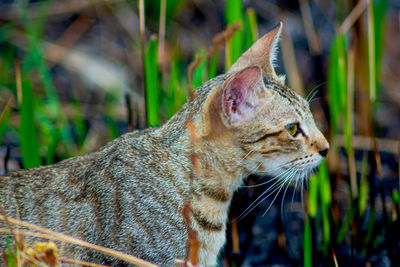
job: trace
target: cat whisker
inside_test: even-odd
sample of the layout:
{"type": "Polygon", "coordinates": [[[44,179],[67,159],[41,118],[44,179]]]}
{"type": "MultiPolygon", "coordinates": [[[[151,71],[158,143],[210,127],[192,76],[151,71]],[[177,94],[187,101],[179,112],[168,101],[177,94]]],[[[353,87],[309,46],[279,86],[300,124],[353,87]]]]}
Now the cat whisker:
{"type": "Polygon", "coordinates": [[[317,97],[312,99],[311,99],[309,103],[309,104],[314,101],[322,98],[318,97],[317,97]]]}
{"type": "Polygon", "coordinates": [[[272,186],[268,189],[263,192],[245,211],[237,218],[238,221],[242,219],[246,216],[252,211],[266,199],[273,194],[280,188],[283,181],[279,180],[279,184],[276,186],[272,186]],[[269,194],[264,197],[260,200],[259,199],[267,193],[270,192],[269,194]]]}
{"type": "Polygon", "coordinates": [[[278,175],[273,178],[270,179],[266,181],[259,184],[248,186],[244,186],[242,187],[248,188],[252,188],[262,186],[269,183],[277,178],[282,176],[289,172],[292,169],[288,169],[284,171],[278,175]]]}
{"type": "MultiPolygon", "coordinates": [[[[241,193],[241,195],[245,193],[246,191],[247,193],[248,188],[252,188],[253,187],[261,186],[265,184],[269,183],[274,180],[277,176],[273,178],[268,180],[269,181],[264,182],[261,184],[260,184],[249,186],[242,185],[241,187],[246,188],[247,188],[244,192],[241,193]]],[[[249,173],[252,173],[260,167],[263,163],[264,162],[259,162],[254,168],[249,171],[249,173]]],[[[280,175],[284,174],[283,173],[279,174],[280,175]]],[[[287,171],[286,169],[285,171],[287,171]]]]}
{"type": "Polygon", "coordinates": [[[320,87],[327,84],[325,83],[327,82],[322,82],[324,83],[321,83],[313,88],[310,93],[309,93],[305,99],[309,104],[313,99],[317,93],[319,88],[320,87]]]}
{"type": "Polygon", "coordinates": [[[307,97],[306,100],[308,103],[312,103],[311,102],[315,96],[318,92],[318,91],[317,89],[313,89],[307,97]]]}
{"type": "MultiPolygon", "coordinates": [[[[289,172],[287,177],[283,179],[277,179],[279,178],[286,174],[286,171],[281,173],[281,174],[271,179],[272,180],[276,180],[274,184],[266,190],[247,208],[246,209],[238,218],[238,220],[239,220],[246,216],[260,204],[266,199],[273,194],[278,190],[278,195],[285,183],[288,181],[296,174],[296,170],[292,169],[289,169],[289,172]],[[263,196],[268,193],[269,191],[269,195],[263,196]]],[[[275,200],[276,196],[274,199],[275,200]]]]}
{"type": "Polygon", "coordinates": [[[297,189],[297,187],[299,180],[300,180],[302,179],[298,176],[296,176],[295,180],[295,184],[294,189],[292,194],[291,205],[291,210],[293,210],[294,197],[296,193],[297,189]]]}
{"type": "MultiPolygon", "coordinates": [[[[284,173],[283,171],[282,173],[278,175],[271,179],[272,180],[276,180],[274,184],[266,190],[259,196],[258,196],[256,200],[254,200],[252,204],[251,204],[240,214],[236,220],[238,221],[249,214],[255,208],[261,203],[278,189],[280,188],[280,184],[284,183],[285,180],[283,180],[277,179],[280,177],[285,174],[284,173]],[[270,192],[268,195],[263,198],[264,195],[268,193],[269,192],[270,192]],[[262,198],[262,199],[260,202],[259,199],[262,198]]],[[[291,171],[290,174],[295,170],[289,170],[291,171]]]]}
{"type": "Polygon", "coordinates": [[[298,180],[300,181],[300,192],[301,196],[300,197],[301,205],[303,208],[303,210],[305,210],[304,201],[304,190],[303,192],[304,186],[304,180],[302,179],[298,180]]]}
{"type": "MultiPolygon", "coordinates": [[[[287,180],[286,187],[286,188],[283,195],[281,203],[281,217],[283,223],[284,220],[283,216],[284,206],[284,201],[288,188],[289,188],[292,181],[292,178],[295,178],[296,180],[296,175],[294,175],[295,176],[287,180]]],[[[294,173],[296,174],[296,172],[294,173]]]]}
{"type": "MultiPolygon", "coordinates": [[[[289,182],[290,180],[297,172],[298,171],[294,170],[294,173],[285,179],[283,182],[277,189],[279,189],[272,201],[265,212],[264,212],[262,216],[265,216],[266,214],[269,210],[275,201],[280,192],[288,180],[289,182]]],[[[266,199],[265,197],[264,199],[266,199]]]]}
{"type": "Polygon", "coordinates": [[[240,162],[244,162],[242,161],[245,160],[250,154],[258,149],[258,147],[255,147],[249,151],[241,160],[240,158],[240,162]]]}
{"type": "Polygon", "coordinates": [[[249,171],[250,173],[254,173],[263,163],[264,162],[259,162],[254,168],[249,171]]]}

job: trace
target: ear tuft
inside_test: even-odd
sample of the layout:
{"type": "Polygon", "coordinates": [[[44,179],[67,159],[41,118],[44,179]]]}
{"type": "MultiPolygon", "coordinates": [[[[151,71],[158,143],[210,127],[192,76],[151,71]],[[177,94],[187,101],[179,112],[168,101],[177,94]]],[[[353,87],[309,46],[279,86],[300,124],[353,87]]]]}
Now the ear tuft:
{"type": "Polygon", "coordinates": [[[245,122],[254,116],[260,103],[260,95],[264,88],[262,84],[261,71],[260,67],[249,67],[237,73],[225,83],[223,90],[222,104],[225,117],[228,119],[229,124],[233,125],[245,122]]]}
{"type": "Polygon", "coordinates": [[[279,75],[278,78],[278,79],[282,85],[285,85],[286,81],[286,75],[282,74],[283,75],[279,75]]]}

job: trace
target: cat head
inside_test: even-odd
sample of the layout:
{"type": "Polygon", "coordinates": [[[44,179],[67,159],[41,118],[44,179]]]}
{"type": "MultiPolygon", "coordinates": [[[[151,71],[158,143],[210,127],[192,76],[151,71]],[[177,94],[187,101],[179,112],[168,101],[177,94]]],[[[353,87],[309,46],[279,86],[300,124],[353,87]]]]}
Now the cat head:
{"type": "Polygon", "coordinates": [[[232,66],[227,73],[229,77],[224,82],[213,94],[205,106],[205,120],[209,125],[206,129],[205,138],[222,140],[237,148],[236,152],[241,155],[240,164],[250,173],[266,174],[273,176],[289,172],[306,176],[315,169],[326,155],[329,148],[328,142],[316,126],[307,101],[291,89],[285,85],[283,80],[278,77],[274,70],[273,63],[276,54],[278,41],[282,27],[282,22],[278,26],[255,42],[232,66]]]}

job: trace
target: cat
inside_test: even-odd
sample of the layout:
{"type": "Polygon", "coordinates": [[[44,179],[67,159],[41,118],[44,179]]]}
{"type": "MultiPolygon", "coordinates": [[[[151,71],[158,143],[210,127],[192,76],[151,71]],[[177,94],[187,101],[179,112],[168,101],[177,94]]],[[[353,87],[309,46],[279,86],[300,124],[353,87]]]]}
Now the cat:
{"type": "MultiPolygon", "coordinates": [[[[0,202],[7,215],[42,226],[97,244],[134,255],[161,266],[176,266],[176,259],[185,259],[188,239],[188,226],[182,214],[182,210],[190,195],[190,227],[198,233],[199,246],[198,257],[199,266],[215,266],[219,252],[225,243],[225,234],[228,211],[233,194],[249,174],[276,176],[289,171],[297,174],[293,179],[305,178],[312,170],[316,168],[328,152],[329,144],[321,132],[317,129],[307,102],[284,84],[283,80],[275,72],[273,64],[282,26],[282,22],[255,42],[231,67],[227,72],[206,82],[197,89],[195,98],[187,103],[162,127],[130,132],[114,140],[96,152],[68,159],[53,165],[13,172],[0,178],[0,202]],[[193,154],[197,159],[195,171],[192,164],[193,154]],[[192,121],[192,134],[188,129],[188,121],[192,121]],[[196,172],[191,183],[191,175],[196,172]]],[[[120,261],[96,252],[65,245],[63,255],[93,262],[115,265],[122,265],[120,261]]],[[[4,234],[0,242],[0,248],[5,249],[4,234]]]]}

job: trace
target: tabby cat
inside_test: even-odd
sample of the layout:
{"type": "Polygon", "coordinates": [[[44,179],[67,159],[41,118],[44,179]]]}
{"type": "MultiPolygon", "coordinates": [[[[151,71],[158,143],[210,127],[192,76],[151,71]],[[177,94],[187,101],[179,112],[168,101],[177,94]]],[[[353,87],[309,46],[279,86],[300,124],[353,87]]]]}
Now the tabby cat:
{"type": "MultiPolygon", "coordinates": [[[[282,27],[281,23],[261,38],[232,65],[228,72],[206,82],[196,90],[197,96],[161,127],[127,133],[94,153],[68,159],[54,165],[14,172],[0,178],[0,203],[10,217],[19,217],[23,220],[91,242],[137,256],[161,266],[176,266],[176,259],[185,259],[188,229],[182,214],[183,207],[191,194],[190,227],[198,232],[200,247],[198,258],[199,266],[215,266],[219,252],[224,244],[228,211],[232,196],[248,175],[252,173],[275,176],[289,170],[297,173],[295,179],[307,176],[311,169],[315,169],[327,153],[329,145],[315,124],[307,102],[284,84],[281,78],[277,76],[272,65],[282,27]],[[198,157],[197,172],[190,188],[193,152],[198,157]],[[193,123],[195,141],[186,126],[189,118],[193,123]]],[[[95,252],[65,245],[63,255],[93,262],[115,265],[122,265],[120,261],[95,252]]],[[[0,250],[6,246],[3,234],[0,238],[0,250]]]]}

